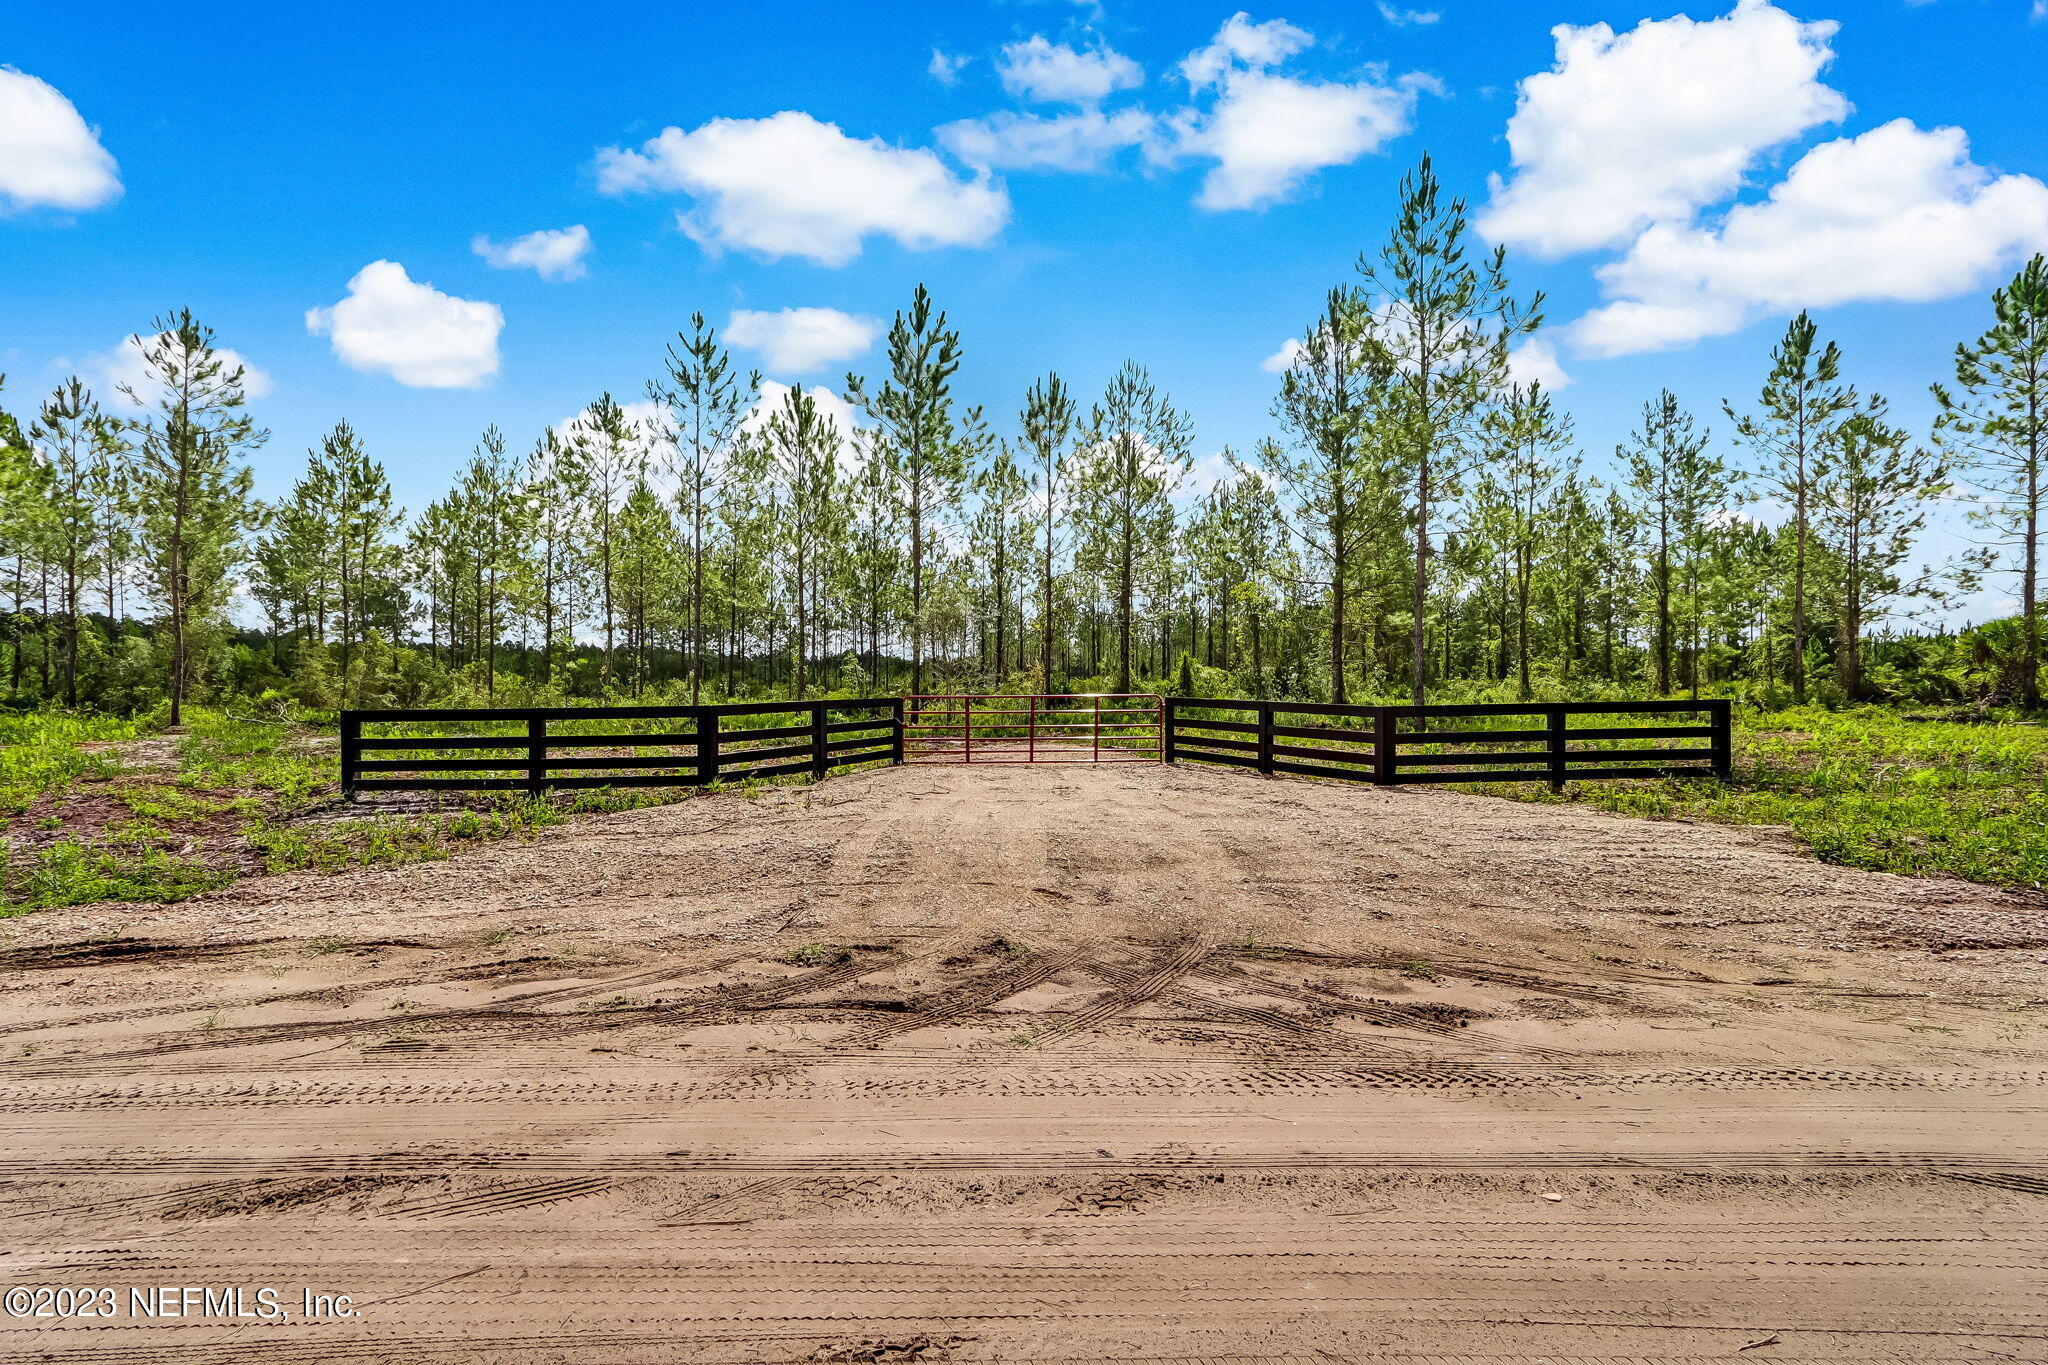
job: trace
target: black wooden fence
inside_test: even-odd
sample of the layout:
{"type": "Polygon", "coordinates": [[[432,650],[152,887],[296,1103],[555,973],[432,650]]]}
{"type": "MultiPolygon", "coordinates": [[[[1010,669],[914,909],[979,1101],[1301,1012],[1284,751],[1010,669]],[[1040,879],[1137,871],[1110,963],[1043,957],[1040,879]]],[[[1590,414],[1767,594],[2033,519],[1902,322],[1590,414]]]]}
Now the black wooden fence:
{"type": "MultiPolygon", "coordinates": [[[[776,702],[674,707],[428,708],[341,712],[341,777],[343,792],[438,789],[545,791],[551,788],[687,786],[801,774],[822,778],[836,768],[904,761],[904,705],[900,697],[850,701],[776,702]],[[729,729],[727,722],[789,718],[798,722],[729,729]],[[630,722],[610,734],[597,722],[630,722]]],[[[1546,781],[1556,788],[1572,780],[1731,774],[1731,705],[1727,700],[1369,706],[1170,697],[1164,699],[1163,758],[1237,765],[1265,773],[1322,777],[1378,784],[1546,781]]]]}
{"type": "Polygon", "coordinates": [[[341,784],[345,795],[363,791],[452,789],[542,792],[550,788],[688,786],[799,774],[821,778],[836,768],[902,760],[902,706],[899,698],[850,701],[770,702],[723,705],[345,710],[340,713],[341,784]],[[798,722],[731,728],[726,722],[790,718],[798,722]],[[632,722],[607,733],[592,732],[594,722],[632,722]]]}
{"type": "Polygon", "coordinates": [[[1165,703],[1165,757],[1228,764],[1275,772],[1380,784],[1544,781],[1559,789],[1569,780],[1661,777],[1691,773],[1728,778],[1732,766],[1731,704],[1728,700],[1367,706],[1168,697],[1165,703]],[[1668,723],[1673,716],[1697,716],[1691,723],[1668,723]]]}

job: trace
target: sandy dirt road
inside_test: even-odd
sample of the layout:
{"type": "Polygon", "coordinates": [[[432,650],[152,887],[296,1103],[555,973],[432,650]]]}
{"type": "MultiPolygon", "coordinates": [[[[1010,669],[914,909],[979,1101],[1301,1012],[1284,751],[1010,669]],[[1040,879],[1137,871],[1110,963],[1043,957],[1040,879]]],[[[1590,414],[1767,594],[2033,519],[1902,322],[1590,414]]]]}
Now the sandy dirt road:
{"type": "Polygon", "coordinates": [[[241,1362],[1339,1361],[1370,1362],[2006,1361],[2048,1359],[2048,1008],[2048,909],[1982,888],[1828,868],[1776,832],[1654,822],[1435,791],[1281,781],[1187,767],[889,768],[822,784],[603,817],[411,869],[254,880],[194,903],[49,911],[0,925],[0,1282],[119,1289],[119,1311],[97,1318],[0,1317],[0,1361],[241,1362]],[[138,1314],[133,1286],[275,1288],[284,1319],[138,1314]],[[305,1290],[350,1296],[349,1315],[305,1315],[305,1290]]]}

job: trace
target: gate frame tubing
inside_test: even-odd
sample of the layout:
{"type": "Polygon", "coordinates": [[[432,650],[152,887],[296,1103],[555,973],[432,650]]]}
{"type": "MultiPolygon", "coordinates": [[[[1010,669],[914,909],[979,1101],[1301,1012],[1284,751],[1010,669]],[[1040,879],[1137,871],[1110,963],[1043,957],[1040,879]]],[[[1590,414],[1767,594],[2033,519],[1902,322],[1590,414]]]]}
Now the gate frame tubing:
{"type": "Polygon", "coordinates": [[[911,694],[901,698],[903,751],[899,761],[915,765],[1005,765],[1168,761],[1167,699],[1160,693],[977,693],[911,694]],[[1109,728],[1142,731],[1136,738],[1152,740],[1150,744],[1101,744],[1105,713],[1109,728]],[[984,757],[975,755],[975,729],[1015,729],[1020,716],[1027,735],[982,735],[984,757]],[[1060,732],[1089,728],[1087,752],[1076,754],[1081,737],[1067,734],[1064,749],[1060,732]],[[958,751],[918,748],[929,744],[958,744],[958,751]],[[1047,715],[1080,716],[1078,720],[1048,720],[1047,715]],[[935,723],[925,719],[935,711],[946,719],[935,723]],[[1040,745],[1040,730],[1048,731],[1045,748],[1040,745]],[[1143,703],[1112,706],[1105,710],[1105,703],[1143,703]]]}

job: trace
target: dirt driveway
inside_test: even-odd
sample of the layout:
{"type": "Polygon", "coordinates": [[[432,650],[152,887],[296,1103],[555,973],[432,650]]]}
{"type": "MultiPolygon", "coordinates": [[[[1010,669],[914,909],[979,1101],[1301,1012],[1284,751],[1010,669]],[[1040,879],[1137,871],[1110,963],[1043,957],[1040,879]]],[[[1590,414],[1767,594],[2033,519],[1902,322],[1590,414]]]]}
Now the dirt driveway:
{"type": "Polygon", "coordinates": [[[599,818],[405,870],[259,879],[178,907],[54,910],[0,924],[0,1281],[120,1289],[119,1312],[93,1320],[0,1316],[0,1361],[287,1362],[1298,1361],[2034,1360],[2048,1358],[2048,1060],[2048,909],[1978,887],[1829,868],[1775,832],[1656,822],[1427,790],[1355,788],[1191,767],[907,768],[599,818]],[[138,1315],[132,1285],[277,1289],[285,1318],[138,1315]],[[351,1296],[344,1311],[307,1317],[302,1291],[351,1296]]]}

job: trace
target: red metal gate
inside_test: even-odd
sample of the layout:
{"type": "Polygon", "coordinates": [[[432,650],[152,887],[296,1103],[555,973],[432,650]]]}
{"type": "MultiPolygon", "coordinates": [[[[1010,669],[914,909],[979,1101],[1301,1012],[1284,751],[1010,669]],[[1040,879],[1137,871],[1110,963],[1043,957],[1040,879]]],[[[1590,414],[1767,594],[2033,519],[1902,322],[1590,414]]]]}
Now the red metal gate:
{"type": "Polygon", "coordinates": [[[956,694],[911,696],[904,698],[903,755],[904,763],[943,763],[1156,762],[1161,761],[1163,700],[1158,694],[956,694]]]}

